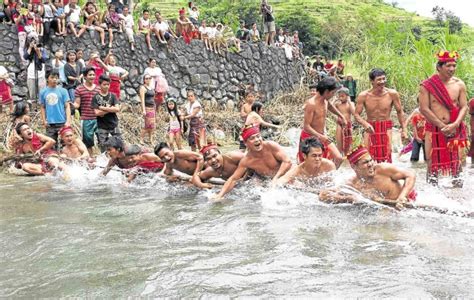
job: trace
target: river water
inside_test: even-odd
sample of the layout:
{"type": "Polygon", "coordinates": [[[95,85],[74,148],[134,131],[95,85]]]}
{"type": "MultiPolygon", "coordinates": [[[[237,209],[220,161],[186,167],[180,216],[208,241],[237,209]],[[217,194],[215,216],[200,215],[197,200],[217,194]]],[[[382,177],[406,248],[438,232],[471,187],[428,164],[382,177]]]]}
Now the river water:
{"type": "MultiPolygon", "coordinates": [[[[104,297],[249,297],[416,298],[474,298],[474,220],[457,215],[415,210],[400,212],[374,206],[329,205],[320,203],[314,194],[281,189],[273,190],[240,186],[224,204],[211,204],[207,197],[215,191],[200,191],[188,186],[165,183],[162,179],[144,178],[128,186],[121,183],[120,172],[111,172],[107,178],[100,178],[98,172],[75,168],[69,181],[54,177],[21,177],[0,174],[0,245],[2,252],[0,263],[0,297],[104,297]]],[[[464,189],[435,188],[424,184],[424,165],[419,163],[417,188],[422,203],[430,203],[456,210],[474,210],[474,169],[466,169],[464,189]]],[[[336,180],[342,182],[352,172],[344,165],[336,180]]],[[[397,162],[406,167],[410,163],[397,162]]]]}

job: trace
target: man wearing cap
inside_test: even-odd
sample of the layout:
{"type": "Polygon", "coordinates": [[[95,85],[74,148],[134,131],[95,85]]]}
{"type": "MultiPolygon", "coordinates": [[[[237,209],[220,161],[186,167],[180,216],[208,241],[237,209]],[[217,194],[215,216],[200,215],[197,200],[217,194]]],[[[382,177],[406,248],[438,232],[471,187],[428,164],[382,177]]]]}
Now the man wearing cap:
{"type": "MultiPolygon", "coordinates": [[[[323,154],[324,158],[332,158],[336,166],[339,167],[342,162],[342,156],[335,145],[326,134],[326,119],[328,110],[340,118],[341,124],[345,126],[347,125],[347,121],[342,113],[329,101],[334,95],[337,89],[337,81],[333,78],[325,78],[316,85],[317,93],[306,101],[304,105],[304,118],[303,129],[300,136],[300,144],[306,139],[312,137],[318,138],[324,146],[325,150],[323,154]]],[[[299,163],[303,163],[304,159],[303,153],[299,150],[297,158],[299,163]]]]}
{"type": "Polygon", "coordinates": [[[105,142],[105,146],[110,159],[102,174],[105,177],[115,165],[126,171],[124,173],[127,177],[127,181],[130,182],[135,179],[137,175],[147,173],[158,173],[164,168],[164,164],[161,162],[160,158],[146,149],[136,145],[126,145],[119,136],[112,136],[105,142]]]}
{"type": "Polygon", "coordinates": [[[204,164],[203,158],[201,154],[193,151],[186,150],[182,150],[172,151],[167,143],[161,142],[154,148],[154,152],[161,160],[165,164],[165,168],[163,173],[171,180],[177,179],[177,177],[173,175],[173,169],[178,171],[192,176],[201,170],[204,164]]]}
{"type": "MultiPolygon", "coordinates": [[[[366,197],[374,201],[393,200],[397,201],[397,207],[403,206],[403,203],[416,200],[416,193],[414,189],[416,178],[415,173],[410,170],[406,170],[389,163],[376,163],[371,156],[367,148],[360,146],[347,156],[352,168],[356,174],[351,178],[347,184],[360,192],[366,197]],[[399,183],[400,179],[404,181],[403,185],[399,183]]],[[[321,201],[330,202],[353,202],[357,199],[352,194],[345,194],[340,191],[330,190],[325,190],[320,193],[319,197],[321,201]]]]}
{"type": "Polygon", "coordinates": [[[64,145],[61,150],[61,157],[65,157],[71,159],[77,160],[88,159],[89,157],[89,153],[87,150],[87,148],[80,138],[76,138],[76,137],[72,128],[68,126],[62,128],[59,132],[62,141],[64,145]]]}
{"type": "Polygon", "coordinates": [[[271,141],[263,141],[258,127],[252,126],[254,127],[245,128],[241,135],[247,148],[245,155],[240,161],[238,166],[233,175],[227,180],[219,193],[214,196],[214,200],[218,200],[222,199],[224,195],[231,191],[234,187],[238,180],[242,178],[246,173],[249,170],[262,177],[268,177],[272,178],[272,184],[276,184],[277,180],[287,172],[292,166],[290,159],[283,149],[278,143],[271,141]]]}
{"type": "Polygon", "coordinates": [[[200,188],[212,188],[212,185],[210,183],[206,183],[206,181],[212,178],[220,178],[226,180],[233,175],[239,164],[239,163],[244,156],[244,153],[240,151],[232,151],[222,155],[216,144],[208,144],[207,146],[203,147],[200,151],[203,156],[205,165],[204,169],[193,176],[192,181],[194,185],[200,188]]]}
{"type": "Polygon", "coordinates": [[[457,179],[452,183],[457,186],[462,186],[462,181],[458,178],[461,171],[461,158],[460,151],[468,145],[466,127],[463,121],[468,109],[466,91],[466,87],[463,81],[454,76],[459,56],[457,52],[440,51],[437,55],[438,61],[436,67],[437,73],[421,83],[419,98],[421,112],[427,120],[426,124],[425,147],[427,158],[427,174],[429,182],[436,184],[439,175],[449,175],[457,179]]]}
{"type": "Polygon", "coordinates": [[[324,147],[320,141],[314,137],[310,137],[302,142],[300,151],[304,154],[304,162],[298,165],[293,166],[287,173],[278,179],[277,183],[280,185],[300,183],[313,183],[313,180],[318,178],[328,173],[336,170],[335,164],[330,160],[323,158],[324,147]]]}
{"type": "Polygon", "coordinates": [[[391,153],[391,138],[393,123],[390,118],[392,107],[395,107],[399,123],[402,129],[402,139],[407,140],[407,130],[405,126],[403,109],[398,92],[393,89],[386,88],[386,76],[385,71],[379,68],[374,68],[369,73],[369,78],[371,82],[372,88],[364,91],[359,94],[356,105],[354,117],[365,129],[364,140],[365,145],[369,150],[372,158],[378,162],[392,162],[391,153]],[[366,112],[367,120],[365,120],[360,116],[364,108],[366,112]]]}

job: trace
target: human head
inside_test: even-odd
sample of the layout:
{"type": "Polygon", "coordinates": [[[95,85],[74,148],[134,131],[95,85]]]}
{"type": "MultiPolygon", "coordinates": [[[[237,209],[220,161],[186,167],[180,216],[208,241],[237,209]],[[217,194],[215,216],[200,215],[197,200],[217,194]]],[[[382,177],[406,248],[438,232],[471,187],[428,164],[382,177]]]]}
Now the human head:
{"type": "Polygon", "coordinates": [[[353,75],[350,73],[348,73],[346,77],[346,80],[351,81],[353,80],[353,75]]]}
{"type": "Polygon", "coordinates": [[[115,12],[115,8],[116,9],[114,4],[109,4],[108,7],[108,11],[111,12],[115,12]]]}
{"type": "Polygon", "coordinates": [[[129,10],[128,6],[124,6],[122,11],[123,15],[127,16],[129,12],[129,10]]]}
{"type": "Polygon", "coordinates": [[[337,93],[338,97],[339,100],[343,103],[345,103],[350,95],[349,89],[344,87],[340,89],[339,89],[337,93]]]}
{"type": "Polygon", "coordinates": [[[14,109],[11,115],[15,118],[22,117],[20,116],[27,115],[29,112],[29,106],[27,102],[25,101],[21,101],[17,103],[16,103],[14,107],[14,109]]]}
{"type": "Polygon", "coordinates": [[[217,170],[222,167],[223,163],[223,157],[220,151],[217,147],[217,146],[213,144],[209,144],[200,151],[203,156],[205,163],[215,170],[217,170]]]}
{"type": "Polygon", "coordinates": [[[55,57],[56,58],[60,60],[62,60],[64,57],[64,53],[62,49],[60,49],[56,51],[54,55],[55,57]]]}
{"type": "Polygon", "coordinates": [[[149,18],[149,14],[150,14],[148,10],[143,10],[143,19],[147,20],[149,18]]]}
{"type": "Polygon", "coordinates": [[[17,133],[22,139],[27,140],[31,140],[33,136],[33,132],[32,130],[27,123],[21,122],[20,123],[19,122],[15,128],[15,129],[17,133]]]}
{"type": "Polygon", "coordinates": [[[251,111],[253,111],[257,113],[257,114],[261,114],[261,113],[263,109],[263,104],[261,102],[257,101],[253,103],[251,107],[251,111]]]}
{"type": "Polygon", "coordinates": [[[59,77],[59,74],[57,70],[53,70],[47,73],[47,83],[48,87],[52,87],[53,88],[57,86],[59,77]]]}
{"type": "Polygon", "coordinates": [[[249,127],[243,129],[241,136],[247,148],[251,151],[258,152],[262,150],[263,148],[263,140],[261,136],[259,127],[257,126],[249,126],[249,127]]]}
{"type": "Polygon", "coordinates": [[[310,93],[313,97],[314,96],[317,94],[317,84],[314,84],[314,83],[310,85],[309,84],[310,93]]]}
{"type": "Polygon", "coordinates": [[[336,91],[337,87],[337,83],[335,79],[331,77],[327,77],[318,82],[318,83],[316,87],[317,92],[325,99],[329,99],[333,97],[336,91]]]}
{"type": "Polygon", "coordinates": [[[61,139],[64,143],[65,145],[69,145],[68,146],[73,144],[75,139],[74,132],[72,128],[68,126],[69,127],[63,127],[59,132],[61,139]]]}
{"type": "Polygon", "coordinates": [[[75,62],[77,58],[77,56],[76,51],[72,50],[69,50],[66,55],[66,62],[71,63],[75,62]]]}
{"type": "Polygon", "coordinates": [[[108,59],[108,64],[112,66],[115,66],[116,64],[116,57],[114,55],[110,55],[108,59]]]}
{"type": "Polygon", "coordinates": [[[83,71],[83,75],[84,77],[86,82],[91,83],[93,83],[94,80],[96,75],[95,76],[95,72],[94,68],[90,67],[85,67],[87,68],[83,71]]]}
{"type": "Polygon", "coordinates": [[[76,50],[76,58],[77,60],[82,58],[83,56],[83,49],[79,49],[81,48],[77,49],[76,50]]]}
{"type": "Polygon", "coordinates": [[[176,102],[174,98],[171,98],[167,100],[167,104],[168,112],[172,113],[170,112],[177,110],[177,107],[176,102]]]}
{"type": "Polygon", "coordinates": [[[116,136],[112,136],[108,138],[104,144],[108,155],[113,159],[115,159],[119,157],[124,151],[125,146],[123,140],[120,138],[116,136]]]}
{"type": "Polygon", "coordinates": [[[163,142],[162,142],[155,146],[154,151],[155,155],[156,155],[159,157],[162,162],[166,163],[173,162],[175,157],[174,154],[174,153],[169,147],[167,143],[163,142]]]}
{"type": "Polygon", "coordinates": [[[370,154],[368,150],[364,146],[359,146],[350,153],[347,156],[352,168],[353,168],[359,178],[369,178],[375,176],[375,163],[370,154]]]}
{"type": "Polygon", "coordinates": [[[152,68],[156,67],[156,60],[153,58],[149,58],[147,62],[148,62],[148,67],[152,68]]]}
{"type": "Polygon", "coordinates": [[[193,102],[194,102],[196,97],[195,98],[195,93],[193,89],[187,89],[187,97],[188,101],[193,102]]]}
{"type": "Polygon", "coordinates": [[[107,75],[103,74],[99,77],[99,82],[100,88],[103,93],[108,93],[110,86],[111,79],[107,75]]]}
{"type": "Polygon", "coordinates": [[[373,68],[369,73],[369,78],[373,87],[378,87],[382,88],[385,87],[386,81],[386,74],[384,70],[380,68],[373,68]]]}
{"type": "Polygon", "coordinates": [[[322,157],[323,153],[325,149],[323,144],[316,138],[315,137],[311,137],[307,139],[306,139],[301,143],[300,147],[300,151],[302,152],[305,159],[304,163],[314,165],[314,167],[318,167],[321,165],[322,157]]]}
{"type": "Polygon", "coordinates": [[[252,23],[252,27],[254,30],[257,29],[257,24],[256,23],[252,23]]]}
{"type": "Polygon", "coordinates": [[[460,56],[456,51],[441,51],[436,55],[438,60],[436,67],[437,70],[440,75],[444,77],[449,78],[453,77],[456,70],[457,65],[457,61],[460,56]]]}
{"type": "Polygon", "coordinates": [[[146,86],[150,86],[151,84],[151,79],[152,79],[151,75],[147,74],[143,76],[143,84],[146,86]]]}

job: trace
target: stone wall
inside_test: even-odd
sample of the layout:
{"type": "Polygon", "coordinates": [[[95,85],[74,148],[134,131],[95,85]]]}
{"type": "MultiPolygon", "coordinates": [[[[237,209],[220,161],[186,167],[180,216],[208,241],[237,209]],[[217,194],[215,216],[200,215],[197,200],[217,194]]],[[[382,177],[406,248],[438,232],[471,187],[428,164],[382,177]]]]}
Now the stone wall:
{"type": "MultiPolygon", "coordinates": [[[[242,45],[242,52],[237,54],[227,53],[222,57],[206,50],[202,42],[194,39],[191,44],[187,45],[180,39],[174,43],[171,49],[157,43],[154,37],[152,43],[153,51],[148,50],[143,36],[136,36],[136,51],[132,52],[124,34],[117,33],[114,38],[113,51],[118,59],[118,64],[130,72],[129,76],[122,86],[123,98],[129,101],[137,101],[137,91],[142,79],[143,72],[146,67],[146,60],[150,57],[157,59],[158,65],[166,76],[170,86],[169,95],[183,100],[185,96],[185,89],[189,87],[193,88],[201,99],[215,100],[219,103],[224,103],[230,100],[234,100],[238,97],[239,85],[253,83],[258,91],[264,94],[266,99],[270,99],[278,92],[291,89],[293,85],[298,83],[303,73],[304,63],[288,61],[285,56],[283,49],[266,46],[262,44],[242,45]]],[[[16,97],[23,98],[27,95],[25,66],[21,66],[18,51],[18,40],[15,27],[6,25],[0,24],[0,64],[6,67],[13,75],[16,85],[13,92],[16,97]]],[[[51,58],[53,52],[60,48],[65,50],[81,48],[85,51],[84,57],[87,61],[90,51],[99,50],[103,58],[109,49],[101,49],[98,35],[86,32],[79,40],[70,36],[65,38],[52,36],[48,46],[51,58]]]]}

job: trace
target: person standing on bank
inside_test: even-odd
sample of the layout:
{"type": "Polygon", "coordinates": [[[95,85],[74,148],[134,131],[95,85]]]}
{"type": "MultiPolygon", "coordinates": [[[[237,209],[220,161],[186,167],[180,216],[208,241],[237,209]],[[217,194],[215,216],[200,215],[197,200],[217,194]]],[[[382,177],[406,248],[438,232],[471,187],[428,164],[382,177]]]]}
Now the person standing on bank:
{"type": "Polygon", "coordinates": [[[260,8],[260,12],[262,16],[263,20],[264,33],[265,37],[264,38],[265,42],[269,47],[273,42],[273,40],[276,32],[275,21],[273,14],[273,10],[271,6],[269,5],[268,4],[267,0],[262,0],[260,8]]]}
{"type": "Polygon", "coordinates": [[[64,126],[69,127],[71,114],[70,101],[69,95],[66,89],[58,87],[59,73],[56,71],[50,71],[47,76],[47,86],[41,90],[39,97],[41,106],[41,118],[46,131],[46,135],[54,140],[58,149],[59,147],[58,139],[59,135],[59,132],[64,126]]]}

